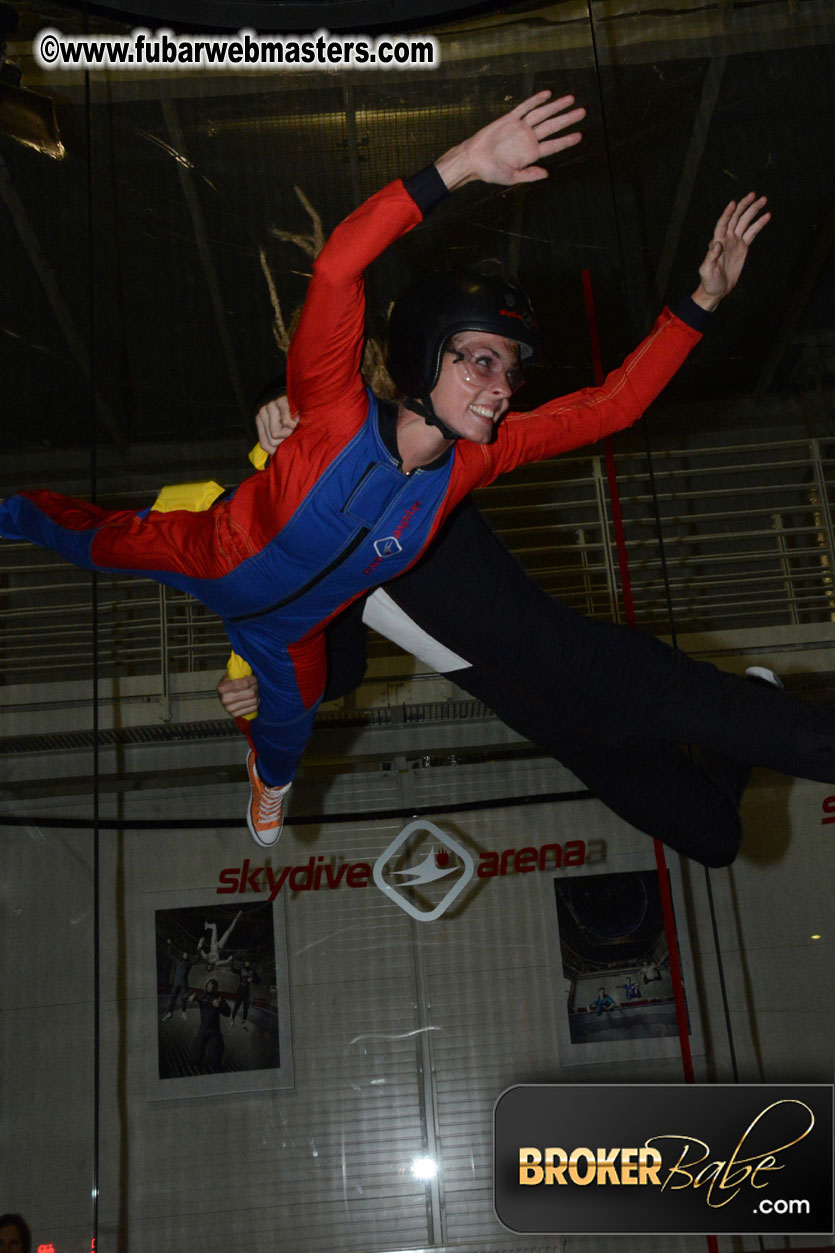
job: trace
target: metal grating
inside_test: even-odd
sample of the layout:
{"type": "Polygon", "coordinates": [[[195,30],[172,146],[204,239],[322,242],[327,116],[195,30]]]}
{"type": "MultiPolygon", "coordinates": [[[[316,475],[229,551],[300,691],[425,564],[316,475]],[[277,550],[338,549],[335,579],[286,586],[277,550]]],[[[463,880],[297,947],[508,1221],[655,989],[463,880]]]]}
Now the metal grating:
{"type": "MultiPolygon", "coordinates": [[[[0,756],[66,750],[91,749],[97,741],[99,748],[111,748],[128,745],[152,745],[176,742],[213,740],[239,740],[240,734],[231,718],[180,723],[163,722],[152,725],[102,729],[96,734],[90,730],[60,731],[30,735],[0,738],[0,756]]],[[[495,717],[486,706],[474,699],[345,711],[337,709],[321,711],[316,722],[320,728],[337,727],[372,727],[389,726],[395,723],[410,725],[468,720],[495,717]]]]}
{"type": "MultiPolygon", "coordinates": [[[[831,521],[835,495],[835,443],[809,439],[690,450],[670,450],[654,454],[657,511],[644,455],[621,453],[617,463],[637,623],[650,630],[667,631],[671,614],[679,631],[712,631],[739,627],[808,624],[835,620],[835,546],[831,521]],[[665,585],[658,531],[662,532],[668,579],[665,585]]],[[[621,599],[613,528],[601,456],[576,456],[524,467],[479,495],[479,504],[522,561],[548,591],[590,617],[619,620],[621,599]]],[[[0,545],[0,683],[35,683],[90,678],[94,634],[91,616],[90,576],[29,545],[0,545]]],[[[164,693],[171,675],[223,669],[229,648],[220,622],[192,598],[143,580],[99,578],[96,639],[101,676],[160,675],[164,693]]],[[[377,639],[372,652],[391,653],[393,646],[377,639]]]]}

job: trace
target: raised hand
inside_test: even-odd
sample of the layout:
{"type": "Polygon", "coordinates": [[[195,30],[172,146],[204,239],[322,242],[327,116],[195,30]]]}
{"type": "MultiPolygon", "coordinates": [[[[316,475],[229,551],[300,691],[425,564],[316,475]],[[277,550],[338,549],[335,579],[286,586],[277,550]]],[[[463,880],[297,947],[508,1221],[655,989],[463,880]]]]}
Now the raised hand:
{"type": "Polygon", "coordinates": [[[508,186],[545,179],[549,174],[538,162],[580,142],[582,138],[581,132],[560,133],[585,118],[586,110],[581,107],[573,109],[574,97],[568,94],[552,101],[550,90],[544,90],[527,99],[442,156],[435,165],[450,191],[476,178],[488,183],[508,186]]]}
{"type": "Polygon", "coordinates": [[[772,214],[762,211],[767,201],[765,195],[758,198],[751,191],[738,202],[731,201],[718,219],[707,253],[699,269],[700,283],[692,298],[704,308],[712,310],[736,286],[746,261],[750,245],[770,220],[772,214]]]}

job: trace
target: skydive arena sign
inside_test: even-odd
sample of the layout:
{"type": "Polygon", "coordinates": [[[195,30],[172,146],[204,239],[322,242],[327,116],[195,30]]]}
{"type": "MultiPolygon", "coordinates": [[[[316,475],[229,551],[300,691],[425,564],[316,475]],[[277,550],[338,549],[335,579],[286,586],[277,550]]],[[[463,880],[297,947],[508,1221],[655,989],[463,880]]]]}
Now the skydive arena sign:
{"type": "Polygon", "coordinates": [[[584,865],[587,845],[581,840],[567,841],[564,845],[551,842],[542,845],[479,852],[477,860],[463,845],[427,820],[416,820],[405,827],[372,864],[311,856],[302,864],[275,867],[245,858],[241,865],[221,869],[216,890],[218,895],[264,894],[271,902],[284,890],[293,893],[367,887],[373,882],[394,903],[419,921],[432,921],[445,912],[473,878],[483,879],[584,865]]]}
{"type": "Polygon", "coordinates": [[[509,1229],[520,1234],[736,1234],[757,1233],[827,1235],[833,1231],[833,1085],[520,1085],[504,1092],[494,1109],[494,1200],[497,1217],[509,1229]]]}

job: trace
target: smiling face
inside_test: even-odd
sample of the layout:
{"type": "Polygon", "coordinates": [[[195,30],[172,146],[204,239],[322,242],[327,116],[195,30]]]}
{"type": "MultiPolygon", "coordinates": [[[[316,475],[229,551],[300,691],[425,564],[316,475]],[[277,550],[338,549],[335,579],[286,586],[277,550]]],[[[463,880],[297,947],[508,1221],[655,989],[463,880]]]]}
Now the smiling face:
{"type": "Polygon", "coordinates": [[[495,334],[476,331],[465,331],[454,335],[445,348],[438,380],[431,394],[432,403],[438,417],[452,430],[465,439],[482,444],[492,443],[496,427],[509,408],[510,397],[520,384],[518,344],[495,334]]]}

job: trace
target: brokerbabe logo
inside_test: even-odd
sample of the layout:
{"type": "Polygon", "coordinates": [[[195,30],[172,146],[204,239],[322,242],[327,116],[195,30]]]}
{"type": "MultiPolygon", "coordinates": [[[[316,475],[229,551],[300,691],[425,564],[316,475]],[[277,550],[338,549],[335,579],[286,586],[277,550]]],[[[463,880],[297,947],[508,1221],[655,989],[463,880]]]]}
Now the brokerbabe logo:
{"type": "Polygon", "coordinates": [[[728,1233],[831,1234],[833,1227],[833,1089],[831,1085],[522,1085],[506,1090],[494,1109],[494,1162],[495,1210],[501,1222],[517,1233],[719,1234],[728,1233]]]}

